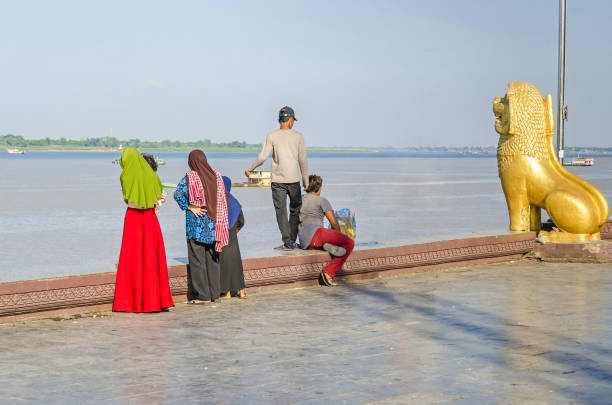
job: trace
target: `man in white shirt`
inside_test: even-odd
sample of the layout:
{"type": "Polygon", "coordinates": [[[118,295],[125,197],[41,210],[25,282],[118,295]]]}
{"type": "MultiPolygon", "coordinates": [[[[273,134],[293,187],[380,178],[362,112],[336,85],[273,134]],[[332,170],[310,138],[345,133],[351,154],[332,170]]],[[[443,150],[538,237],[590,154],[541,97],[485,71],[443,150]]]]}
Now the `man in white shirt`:
{"type": "Polygon", "coordinates": [[[275,248],[281,250],[294,250],[298,231],[299,221],[299,214],[301,206],[301,190],[299,181],[301,176],[304,189],[308,187],[308,167],[303,135],[299,132],[292,129],[296,120],[294,110],[286,106],[281,109],[279,113],[280,129],[269,133],[266,138],[263,147],[256,160],[245,172],[248,178],[251,171],[263,164],[272,152],[272,165],[271,181],[272,197],[275,209],[278,226],[282,236],[283,244],[275,248]],[[287,195],[289,199],[289,219],[287,215],[287,195]]]}

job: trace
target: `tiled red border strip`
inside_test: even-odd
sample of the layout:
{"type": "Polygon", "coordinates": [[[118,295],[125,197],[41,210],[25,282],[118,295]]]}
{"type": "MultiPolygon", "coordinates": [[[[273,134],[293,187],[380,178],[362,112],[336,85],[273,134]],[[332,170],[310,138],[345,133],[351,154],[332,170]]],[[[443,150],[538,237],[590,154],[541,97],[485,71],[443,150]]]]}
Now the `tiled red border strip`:
{"type": "MultiPolygon", "coordinates": [[[[508,256],[516,254],[526,253],[532,250],[534,245],[534,234],[527,235],[514,235],[502,237],[480,238],[440,242],[394,248],[357,251],[346,262],[340,275],[348,275],[387,270],[424,266],[444,263],[465,261],[483,258],[508,256]]],[[[248,286],[260,286],[279,283],[289,283],[304,280],[315,279],[325,264],[329,260],[327,255],[318,255],[313,257],[306,263],[294,264],[290,263],[274,264],[271,259],[267,266],[249,269],[245,269],[245,279],[248,286]]]]}
{"type": "Polygon", "coordinates": [[[600,234],[601,234],[601,239],[612,239],[612,221],[608,221],[602,230],[600,234]]]}
{"type": "MultiPolygon", "coordinates": [[[[510,256],[529,252],[533,249],[535,241],[535,233],[463,239],[387,248],[354,251],[346,263],[341,275],[353,275],[365,273],[449,263],[510,256]]],[[[112,302],[114,292],[115,272],[97,274],[5,283],[0,283],[0,316],[6,316],[59,309],[100,304],[112,302]]],[[[283,284],[316,279],[322,267],[330,259],[326,253],[309,255],[272,257],[244,260],[246,287],[257,287],[276,284],[283,284]]],[[[172,266],[169,270],[170,285],[175,296],[185,294],[187,289],[186,266],[172,266]]]]}

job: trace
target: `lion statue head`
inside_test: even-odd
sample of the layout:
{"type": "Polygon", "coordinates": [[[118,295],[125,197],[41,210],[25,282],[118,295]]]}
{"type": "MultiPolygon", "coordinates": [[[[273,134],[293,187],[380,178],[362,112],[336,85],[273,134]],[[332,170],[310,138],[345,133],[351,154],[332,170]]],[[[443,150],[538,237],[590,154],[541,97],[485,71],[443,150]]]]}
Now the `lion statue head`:
{"type": "Polygon", "coordinates": [[[552,98],[548,94],[545,100],[537,88],[526,82],[510,82],[507,93],[503,98],[497,97],[493,100],[493,110],[495,117],[495,130],[500,136],[498,147],[498,160],[500,169],[518,155],[525,155],[541,159],[550,159],[547,147],[548,136],[552,136],[554,132],[554,115],[552,109],[552,98]]]}

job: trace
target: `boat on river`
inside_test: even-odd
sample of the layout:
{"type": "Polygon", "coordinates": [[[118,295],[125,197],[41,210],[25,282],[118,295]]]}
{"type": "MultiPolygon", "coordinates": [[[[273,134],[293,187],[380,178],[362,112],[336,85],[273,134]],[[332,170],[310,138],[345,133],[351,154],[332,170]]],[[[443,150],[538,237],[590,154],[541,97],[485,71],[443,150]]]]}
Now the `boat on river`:
{"type": "Polygon", "coordinates": [[[235,183],[232,184],[233,187],[270,187],[271,183],[271,171],[267,170],[255,170],[251,171],[247,179],[247,182],[235,183]]]}
{"type": "Polygon", "coordinates": [[[594,163],[594,158],[592,157],[576,157],[571,160],[566,162],[565,160],[563,163],[564,166],[592,166],[594,163]]]}
{"type": "MultiPolygon", "coordinates": [[[[154,157],[155,161],[158,165],[159,166],[165,165],[166,163],[166,161],[159,157],[154,157]]],[[[112,161],[113,164],[119,164],[120,158],[117,158],[112,161]]]]}
{"type": "Polygon", "coordinates": [[[25,151],[17,149],[18,148],[9,148],[8,150],[7,148],[7,153],[12,154],[17,154],[21,155],[25,154],[25,151]]]}

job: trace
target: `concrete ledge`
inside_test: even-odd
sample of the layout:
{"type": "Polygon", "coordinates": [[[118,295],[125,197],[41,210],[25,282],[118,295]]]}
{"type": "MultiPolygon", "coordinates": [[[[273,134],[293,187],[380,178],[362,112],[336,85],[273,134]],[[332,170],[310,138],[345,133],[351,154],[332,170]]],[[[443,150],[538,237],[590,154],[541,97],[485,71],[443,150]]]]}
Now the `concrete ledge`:
{"type": "MultiPolygon", "coordinates": [[[[85,306],[90,306],[112,302],[114,296],[115,272],[94,274],[12,282],[0,283],[0,317],[34,312],[85,306]]],[[[181,286],[186,283],[186,271],[185,266],[174,266],[169,268],[169,275],[170,285],[174,295],[176,289],[180,290],[181,286]]]]}
{"type": "MultiPolygon", "coordinates": [[[[343,267],[340,275],[344,277],[357,274],[419,267],[445,263],[460,262],[484,258],[501,257],[527,253],[534,247],[535,233],[473,238],[368,250],[354,251],[343,267]]],[[[329,256],[324,253],[313,255],[266,258],[245,260],[245,279],[248,287],[293,283],[303,280],[316,280],[322,268],[329,260],[329,256]]]]}
{"type": "Polygon", "coordinates": [[[603,240],[580,243],[536,243],[532,256],[544,261],[563,262],[603,263],[612,263],[612,240],[603,240]]]}
{"type": "MultiPolygon", "coordinates": [[[[409,274],[414,274],[435,271],[447,270],[455,268],[460,268],[482,264],[489,264],[523,259],[524,254],[518,254],[514,255],[492,258],[486,258],[464,261],[443,263],[441,264],[372,272],[341,276],[342,280],[346,281],[366,279],[394,277],[409,274]]],[[[68,319],[71,317],[83,317],[94,316],[97,314],[103,314],[112,310],[112,302],[104,304],[90,305],[51,310],[44,310],[31,313],[25,313],[0,317],[0,323],[9,323],[19,321],[25,319],[68,319]]],[[[320,283],[314,279],[293,282],[292,283],[280,284],[272,284],[256,287],[248,287],[246,291],[250,294],[263,291],[316,286],[320,283]]],[[[187,299],[187,295],[174,295],[175,303],[179,304],[187,299]]]]}
{"type": "MultiPolygon", "coordinates": [[[[518,234],[453,240],[387,248],[356,251],[351,255],[339,276],[346,279],[388,276],[410,272],[430,271],[445,268],[510,260],[535,250],[535,233],[518,234]]],[[[4,319],[16,319],[42,312],[48,314],[77,313],[85,308],[92,310],[109,310],[114,296],[115,272],[45,279],[0,283],[0,317],[4,319]]],[[[248,292],[274,288],[283,288],[315,284],[320,270],[329,259],[326,253],[298,256],[286,256],[250,259],[244,260],[245,276],[248,292]]],[[[174,295],[181,296],[187,293],[186,265],[169,267],[169,282],[174,295]]],[[[601,239],[606,240],[612,239],[612,220],[601,230],[601,239]]],[[[576,247],[557,247],[548,244],[548,249],[575,249],[576,247]]]]}
{"type": "MultiPolygon", "coordinates": [[[[535,244],[535,233],[520,234],[473,238],[428,243],[387,248],[363,250],[353,252],[339,275],[343,277],[363,277],[381,272],[389,272],[424,271],[428,268],[451,263],[455,264],[493,261],[515,258],[532,250],[535,244]]],[[[99,305],[111,303],[114,295],[115,272],[104,273],[56,278],[0,283],[0,317],[5,317],[38,312],[99,305]]],[[[287,256],[247,259],[243,261],[247,288],[252,291],[269,286],[289,286],[315,283],[322,268],[329,260],[329,256],[325,253],[295,256],[287,256]]],[[[169,282],[174,295],[185,295],[187,290],[186,265],[169,267],[169,282]]]]}

